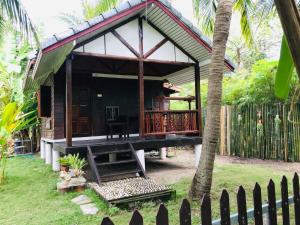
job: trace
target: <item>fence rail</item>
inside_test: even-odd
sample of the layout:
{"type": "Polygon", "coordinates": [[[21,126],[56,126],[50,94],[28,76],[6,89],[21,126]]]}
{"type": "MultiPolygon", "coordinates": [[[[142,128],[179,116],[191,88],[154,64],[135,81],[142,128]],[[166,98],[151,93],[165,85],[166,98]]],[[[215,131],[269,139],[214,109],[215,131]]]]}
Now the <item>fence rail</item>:
{"type": "MultiPolygon", "coordinates": [[[[274,181],[270,180],[267,188],[268,196],[268,204],[262,204],[261,186],[257,183],[256,183],[252,193],[253,197],[253,208],[247,210],[246,192],[244,188],[240,186],[237,193],[237,204],[238,212],[234,214],[230,215],[230,200],[227,190],[223,190],[220,200],[220,219],[212,221],[212,217],[211,200],[209,195],[204,195],[201,204],[201,210],[202,225],[228,225],[232,224],[247,225],[249,219],[254,219],[255,225],[263,225],[264,223],[263,216],[266,215],[268,220],[268,225],[278,225],[277,216],[281,215],[276,213],[281,207],[282,213],[282,225],[288,225],[293,224],[300,225],[300,206],[299,183],[299,178],[296,172],[293,178],[293,196],[288,197],[288,184],[287,179],[284,175],[281,181],[281,200],[276,201],[276,194],[274,181]],[[295,218],[293,222],[290,218],[289,208],[294,202],[294,210],[295,218]]],[[[180,225],[192,225],[191,207],[188,200],[184,199],[179,210],[179,217],[180,225]]],[[[156,216],[156,225],[169,225],[168,209],[162,204],[161,204],[156,216]]],[[[139,211],[135,210],[129,223],[129,225],[143,225],[143,218],[139,211]]],[[[115,225],[107,216],[102,222],[101,225],[115,225]]]]}

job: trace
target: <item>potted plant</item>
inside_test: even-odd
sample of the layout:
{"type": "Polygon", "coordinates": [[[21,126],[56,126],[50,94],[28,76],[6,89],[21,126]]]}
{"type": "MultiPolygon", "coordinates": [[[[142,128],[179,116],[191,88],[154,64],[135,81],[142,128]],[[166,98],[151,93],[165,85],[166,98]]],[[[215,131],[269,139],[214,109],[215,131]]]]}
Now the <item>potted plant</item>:
{"type": "Polygon", "coordinates": [[[69,159],[70,171],[72,178],[70,182],[75,186],[75,191],[83,191],[85,187],[86,179],[83,177],[84,173],[83,169],[87,164],[85,159],[79,157],[79,154],[75,154],[77,155],[71,155],[67,158],[69,159]]]}
{"type": "Polygon", "coordinates": [[[70,163],[69,162],[69,156],[65,156],[61,158],[57,161],[60,163],[60,170],[65,172],[69,172],[70,163]]]}

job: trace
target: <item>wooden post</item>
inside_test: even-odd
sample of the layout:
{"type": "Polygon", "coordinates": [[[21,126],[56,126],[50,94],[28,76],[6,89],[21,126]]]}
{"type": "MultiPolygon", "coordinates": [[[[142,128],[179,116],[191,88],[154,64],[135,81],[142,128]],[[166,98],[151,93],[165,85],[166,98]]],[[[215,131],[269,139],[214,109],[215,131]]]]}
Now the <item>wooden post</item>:
{"type": "Polygon", "coordinates": [[[139,18],[139,68],[138,81],[139,89],[138,87],[139,93],[139,136],[140,138],[144,138],[144,119],[145,115],[144,104],[144,72],[143,53],[143,33],[142,18],[139,18]]]}
{"type": "Polygon", "coordinates": [[[230,156],[231,154],[231,106],[226,106],[226,114],[227,118],[226,125],[226,135],[227,133],[226,140],[227,144],[226,149],[228,155],[230,156]]]}
{"type": "Polygon", "coordinates": [[[222,106],[221,108],[220,119],[220,155],[225,155],[226,153],[226,106],[222,106]]]}
{"type": "Polygon", "coordinates": [[[195,91],[196,101],[197,119],[197,126],[199,130],[199,136],[202,136],[202,120],[201,105],[201,101],[200,84],[200,68],[198,62],[195,66],[195,91]]]}
{"type": "Polygon", "coordinates": [[[70,56],[66,61],[66,145],[69,146],[67,147],[72,146],[72,60],[70,56]]]}

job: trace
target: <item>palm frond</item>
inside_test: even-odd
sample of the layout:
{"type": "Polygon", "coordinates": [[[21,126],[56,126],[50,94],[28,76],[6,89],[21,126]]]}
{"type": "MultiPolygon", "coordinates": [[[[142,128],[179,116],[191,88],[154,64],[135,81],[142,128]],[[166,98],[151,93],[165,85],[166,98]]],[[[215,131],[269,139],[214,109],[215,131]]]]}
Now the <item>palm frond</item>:
{"type": "Polygon", "coordinates": [[[194,13],[198,21],[198,23],[201,27],[204,33],[209,35],[213,33],[214,29],[214,22],[217,6],[217,0],[193,0],[193,7],[194,13]]]}
{"type": "Polygon", "coordinates": [[[93,4],[88,0],[82,0],[82,5],[84,13],[85,19],[87,19],[87,20],[95,17],[107,11],[108,11],[114,7],[119,3],[122,1],[120,0],[99,0],[95,3],[97,4],[93,4]]]}
{"type": "Polygon", "coordinates": [[[75,26],[81,24],[84,20],[84,19],[77,16],[77,14],[73,13],[61,13],[59,17],[60,20],[64,22],[70,26],[75,26]]]}
{"type": "Polygon", "coordinates": [[[28,37],[32,36],[36,41],[38,44],[38,37],[33,24],[27,13],[25,9],[21,3],[20,0],[1,0],[0,2],[0,6],[2,11],[0,16],[6,17],[17,27],[22,34],[28,37]]]}
{"type": "Polygon", "coordinates": [[[252,0],[235,0],[234,7],[233,9],[240,14],[241,18],[240,19],[240,23],[242,36],[243,36],[247,45],[250,46],[254,44],[254,40],[250,24],[251,24],[250,17],[251,13],[253,13],[254,9],[254,2],[253,4],[252,0]]]}

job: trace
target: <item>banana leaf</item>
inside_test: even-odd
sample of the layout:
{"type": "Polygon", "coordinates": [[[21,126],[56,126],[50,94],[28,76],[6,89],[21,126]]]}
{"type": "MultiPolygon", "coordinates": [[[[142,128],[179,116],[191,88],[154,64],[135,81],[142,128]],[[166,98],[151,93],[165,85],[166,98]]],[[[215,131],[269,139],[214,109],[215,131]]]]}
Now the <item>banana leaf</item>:
{"type": "Polygon", "coordinates": [[[281,99],[285,99],[288,97],[290,89],[290,83],[292,76],[294,68],[294,65],[290,50],[285,36],[283,36],[282,40],[280,56],[279,62],[276,74],[275,81],[275,96],[281,99]]]}

